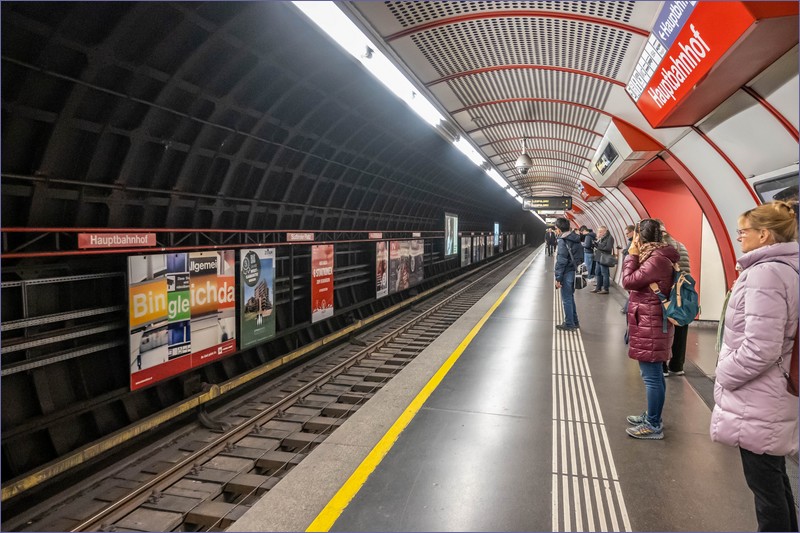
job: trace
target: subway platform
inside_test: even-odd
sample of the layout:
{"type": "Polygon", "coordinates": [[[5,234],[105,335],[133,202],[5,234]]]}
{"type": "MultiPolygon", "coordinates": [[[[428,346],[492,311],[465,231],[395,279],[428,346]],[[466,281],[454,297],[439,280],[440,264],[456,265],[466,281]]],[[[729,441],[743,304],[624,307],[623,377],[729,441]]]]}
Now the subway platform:
{"type": "Polygon", "coordinates": [[[607,296],[575,291],[581,330],[569,333],[554,329],[562,316],[560,300],[553,284],[553,261],[539,247],[525,261],[308,456],[228,530],[235,531],[750,531],[757,529],[752,497],[743,477],[738,450],[710,442],[709,434],[711,378],[716,360],[713,328],[690,327],[685,376],[669,376],[664,414],[665,438],[659,441],[634,440],[625,433],[627,415],[643,412],[646,398],[636,362],[629,359],[624,341],[625,319],[620,312],[626,293],[615,286],[607,296]]]}

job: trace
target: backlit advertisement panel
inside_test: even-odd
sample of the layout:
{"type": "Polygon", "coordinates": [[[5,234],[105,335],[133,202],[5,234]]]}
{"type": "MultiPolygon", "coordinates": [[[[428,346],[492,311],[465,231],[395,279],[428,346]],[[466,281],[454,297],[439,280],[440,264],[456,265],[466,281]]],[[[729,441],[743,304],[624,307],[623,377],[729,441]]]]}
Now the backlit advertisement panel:
{"type": "Polygon", "coordinates": [[[389,293],[389,256],[388,241],[381,241],[376,243],[376,298],[386,297],[389,293]]]}
{"type": "Polygon", "coordinates": [[[312,323],[328,318],[333,316],[334,310],[334,245],[330,244],[326,245],[316,245],[312,246],[311,260],[312,264],[311,294],[312,306],[312,323]]]}
{"type": "Polygon", "coordinates": [[[131,390],[147,386],[187,370],[233,353],[236,349],[235,328],[235,278],[234,271],[235,255],[233,251],[216,251],[210,252],[176,253],[128,257],[130,355],[131,390]]]}
{"type": "Polygon", "coordinates": [[[500,227],[499,223],[494,223],[494,238],[493,243],[494,247],[499,245],[499,241],[500,227]]]}
{"type": "Polygon", "coordinates": [[[411,287],[419,284],[423,281],[424,263],[424,241],[420,239],[421,240],[413,240],[409,242],[409,249],[410,259],[409,257],[410,271],[409,280],[411,287]]]}
{"type": "Polygon", "coordinates": [[[448,257],[453,256],[458,254],[458,219],[457,215],[445,213],[445,256],[448,257]]]}
{"type": "Polygon", "coordinates": [[[244,349],[266,341],[275,336],[274,292],[275,248],[260,248],[249,250],[240,250],[240,297],[241,301],[240,328],[240,348],[244,349]]]}
{"type": "Polygon", "coordinates": [[[471,237],[467,236],[461,236],[461,267],[467,266],[472,263],[471,248],[471,237]]]}

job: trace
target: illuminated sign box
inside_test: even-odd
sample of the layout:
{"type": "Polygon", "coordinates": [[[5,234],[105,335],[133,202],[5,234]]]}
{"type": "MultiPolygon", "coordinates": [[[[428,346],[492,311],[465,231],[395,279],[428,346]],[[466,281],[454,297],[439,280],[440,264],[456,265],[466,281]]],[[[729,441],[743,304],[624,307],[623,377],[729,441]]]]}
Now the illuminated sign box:
{"type": "Polygon", "coordinates": [[[652,127],[691,126],[708,114],[765,68],[797,44],[798,2],[666,2],[654,30],[647,43],[626,90],[652,127]],[[676,6],[685,5],[686,9],[677,10],[676,6]]]}
{"type": "Polygon", "coordinates": [[[523,209],[530,210],[567,210],[572,209],[572,198],[567,196],[565,197],[532,197],[523,199],[523,209]]]}
{"type": "Polygon", "coordinates": [[[113,248],[148,247],[156,246],[156,233],[78,233],[78,247],[82,249],[113,248]]]}

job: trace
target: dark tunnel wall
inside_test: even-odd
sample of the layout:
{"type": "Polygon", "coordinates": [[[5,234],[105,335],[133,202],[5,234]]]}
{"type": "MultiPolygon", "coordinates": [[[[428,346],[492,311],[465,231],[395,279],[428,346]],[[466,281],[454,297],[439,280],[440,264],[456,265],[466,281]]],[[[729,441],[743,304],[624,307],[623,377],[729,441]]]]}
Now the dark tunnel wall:
{"type": "Polygon", "coordinates": [[[494,183],[341,50],[320,34],[291,4],[271,2],[165,3],[90,2],[2,3],[3,86],[2,127],[2,225],[37,227],[164,227],[245,229],[442,230],[444,210],[460,214],[462,231],[489,231],[496,220],[505,231],[530,231],[539,224],[494,183]]]}

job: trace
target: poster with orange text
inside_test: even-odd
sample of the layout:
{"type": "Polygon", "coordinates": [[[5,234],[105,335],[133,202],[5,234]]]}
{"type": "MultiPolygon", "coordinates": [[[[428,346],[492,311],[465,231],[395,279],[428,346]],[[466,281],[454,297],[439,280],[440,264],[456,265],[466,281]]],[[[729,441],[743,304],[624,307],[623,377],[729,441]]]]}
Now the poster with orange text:
{"type": "Polygon", "coordinates": [[[312,323],[334,316],[334,245],[312,245],[311,262],[312,271],[311,284],[312,323]]]}
{"type": "Polygon", "coordinates": [[[132,256],[128,258],[130,358],[131,390],[135,390],[228,355],[236,351],[235,324],[235,256],[233,251],[215,251],[132,256]]]}

